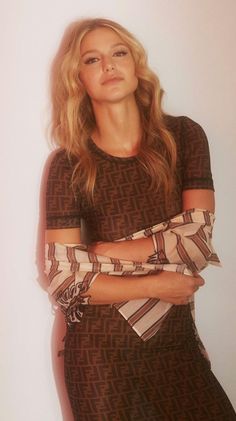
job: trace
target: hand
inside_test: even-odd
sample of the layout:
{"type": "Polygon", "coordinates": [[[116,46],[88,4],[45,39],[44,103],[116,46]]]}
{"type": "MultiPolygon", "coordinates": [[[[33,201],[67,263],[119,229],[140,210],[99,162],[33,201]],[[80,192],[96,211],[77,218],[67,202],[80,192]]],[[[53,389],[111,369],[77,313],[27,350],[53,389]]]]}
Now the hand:
{"type": "Polygon", "coordinates": [[[153,277],[151,284],[151,296],[176,305],[183,305],[188,304],[191,297],[199,288],[199,287],[203,286],[205,282],[201,276],[195,273],[195,276],[191,276],[180,274],[176,272],[170,272],[164,271],[153,277]]]}

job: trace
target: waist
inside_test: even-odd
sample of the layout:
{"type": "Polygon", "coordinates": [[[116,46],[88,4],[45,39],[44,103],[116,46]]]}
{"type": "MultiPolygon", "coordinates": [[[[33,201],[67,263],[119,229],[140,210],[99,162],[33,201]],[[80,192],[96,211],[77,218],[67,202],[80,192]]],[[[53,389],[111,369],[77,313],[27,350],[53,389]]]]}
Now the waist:
{"type": "Polygon", "coordinates": [[[197,344],[194,330],[194,326],[189,305],[181,306],[173,306],[158,332],[150,339],[145,342],[141,339],[114,306],[106,305],[89,305],[84,307],[84,313],[81,322],[71,324],[67,329],[67,336],[79,343],[84,347],[99,347],[108,349],[113,348],[134,352],[132,350],[151,351],[174,349],[180,349],[184,347],[195,347],[197,344]]]}

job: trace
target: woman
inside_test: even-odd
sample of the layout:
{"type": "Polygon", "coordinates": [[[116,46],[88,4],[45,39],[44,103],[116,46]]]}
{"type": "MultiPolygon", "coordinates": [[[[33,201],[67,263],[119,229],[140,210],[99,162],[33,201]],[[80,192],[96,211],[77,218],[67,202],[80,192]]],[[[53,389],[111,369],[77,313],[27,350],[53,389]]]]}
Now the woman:
{"type": "Polygon", "coordinates": [[[83,253],[83,247],[74,245],[83,244],[89,260],[101,267],[98,255],[106,256],[104,261],[119,266],[123,261],[142,262],[136,267],[152,263],[171,264],[171,259],[164,253],[162,260],[157,244],[160,238],[155,234],[130,241],[132,234],[169,220],[176,222],[175,215],[193,215],[189,209],[202,208],[211,216],[214,211],[214,193],[207,140],[200,126],[187,117],[173,117],[164,114],[161,108],[162,91],[157,78],[148,67],[143,47],[129,32],[116,23],[105,19],[90,19],[74,23],[67,31],[53,65],[52,92],[53,115],[52,122],[52,135],[60,147],[51,164],[47,187],[47,222],[46,241],[48,245],[49,281],[57,286],[52,291],[65,312],[68,324],[65,342],[65,380],[75,420],[85,421],[100,420],[236,420],[236,415],[226,395],[212,373],[199,343],[191,313],[190,298],[204,283],[197,270],[193,258],[187,266],[192,272],[178,271],[160,270],[147,271],[143,277],[138,270],[132,274],[124,270],[116,276],[94,269],[85,273],[75,252],[83,253]],[[146,328],[140,333],[138,325],[146,323],[143,315],[134,326],[125,319],[131,319],[120,311],[121,303],[138,303],[145,299],[166,308],[151,326],[151,330],[146,328]],[[60,257],[61,249],[71,266],[66,266],[60,257]]]}

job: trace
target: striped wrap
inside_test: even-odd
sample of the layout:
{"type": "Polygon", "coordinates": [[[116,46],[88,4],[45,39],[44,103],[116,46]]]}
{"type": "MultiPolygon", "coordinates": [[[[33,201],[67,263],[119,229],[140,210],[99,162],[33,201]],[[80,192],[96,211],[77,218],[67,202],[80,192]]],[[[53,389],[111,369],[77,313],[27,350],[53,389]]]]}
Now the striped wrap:
{"type": "MultiPolygon", "coordinates": [[[[80,321],[83,315],[84,306],[89,304],[89,298],[81,297],[81,294],[87,292],[91,284],[100,273],[119,276],[145,275],[157,273],[163,270],[182,273],[188,275],[202,271],[208,264],[221,265],[212,245],[212,231],[215,218],[213,213],[200,209],[190,209],[164,222],[140,231],[119,240],[133,240],[148,237],[153,238],[154,252],[147,262],[138,262],[116,259],[90,253],[85,245],[70,245],[55,243],[46,244],[45,253],[46,271],[49,281],[48,293],[54,297],[64,313],[68,324],[80,321]]],[[[113,304],[141,338],[145,341],[151,338],[157,332],[172,306],[172,304],[156,299],[146,298],[113,304]]],[[[194,296],[190,300],[191,308],[194,318],[194,296]]]]}

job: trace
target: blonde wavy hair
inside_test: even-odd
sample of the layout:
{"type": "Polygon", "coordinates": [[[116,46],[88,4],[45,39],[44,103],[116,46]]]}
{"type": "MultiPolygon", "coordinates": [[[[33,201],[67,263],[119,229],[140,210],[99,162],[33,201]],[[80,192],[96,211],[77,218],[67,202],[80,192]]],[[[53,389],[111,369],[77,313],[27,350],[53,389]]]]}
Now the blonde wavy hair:
{"type": "Polygon", "coordinates": [[[74,189],[79,182],[89,200],[93,202],[93,195],[97,172],[96,163],[88,147],[88,140],[96,125],[95,117],[90,99],[79,79],[80,63],[80,47],[83,37],[92,30],[105,27],[115,31],[130,50],[134,60],[138,85],[135,95],[140,114],[143,132],[140,149],[137,159],[150,177],[150,188],[159,189],[162,184],[167,197],[174,187],[174,175],[176,164],[176,146],[172,135],[166,128],[161,104],[163,93],[158,77],[148,66],[145,50],[138,40],[127,30],[117,23],[107,19],[95,18],[97,19],[84,19],[72,23],[66,30],[52,65],[51,76],[51,93],[52,107],[51,136],[56,144],[67,151],[69,157],[77,157],[72,179],[72,185],[74,189]]]}

